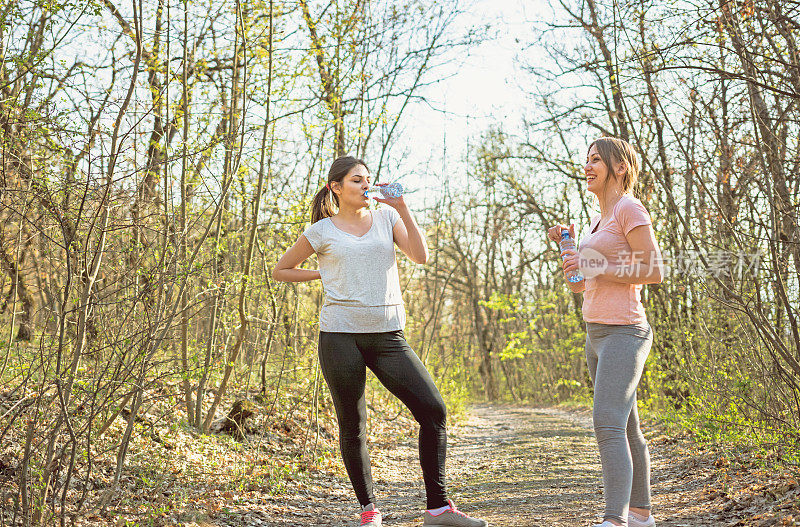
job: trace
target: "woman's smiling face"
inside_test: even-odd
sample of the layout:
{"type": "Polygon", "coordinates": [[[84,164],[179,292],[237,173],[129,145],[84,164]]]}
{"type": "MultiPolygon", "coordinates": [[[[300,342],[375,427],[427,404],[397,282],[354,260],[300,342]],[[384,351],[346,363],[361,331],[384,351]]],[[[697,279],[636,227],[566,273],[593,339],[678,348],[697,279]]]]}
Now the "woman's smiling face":
{"type": "Polygon", "coordinates": [[[594,144],[589,151],[584,169],[587,185],[587,189],[591,192],[599,196],[602,194],[609,176],[609,168],[602,159],[594,144]]]}

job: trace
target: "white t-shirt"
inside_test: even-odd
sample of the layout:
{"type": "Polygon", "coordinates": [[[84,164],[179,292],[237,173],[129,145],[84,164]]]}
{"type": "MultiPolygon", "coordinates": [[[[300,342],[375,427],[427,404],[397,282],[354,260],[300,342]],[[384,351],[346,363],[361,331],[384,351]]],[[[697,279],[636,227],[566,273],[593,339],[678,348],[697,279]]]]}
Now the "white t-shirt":
{"type": "Polygon", "coordinates": [[[325,332],[370,333],[393,331],[405,328],[405,318],[393,238],[393,226],[401,218],[396,210],[389,207],[372,211],[372,226],[363,236],[355,236],[336,227],[330,218],[325,218],[311,225],[303,234],[307,238],[318,257],[319,267],[325,298],[320,314],[320,330],[325,332]]]}

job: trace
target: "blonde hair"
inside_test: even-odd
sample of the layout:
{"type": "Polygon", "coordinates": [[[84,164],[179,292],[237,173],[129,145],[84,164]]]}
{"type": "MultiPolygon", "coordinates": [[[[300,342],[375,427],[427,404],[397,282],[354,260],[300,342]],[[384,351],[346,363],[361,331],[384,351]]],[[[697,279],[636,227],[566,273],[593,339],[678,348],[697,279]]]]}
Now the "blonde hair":
{"type": "Polygon", "coordinates": [[[596,147],[597,152],[608,168],[610,174],[616,179],[618,178],[617,174],[613,167],[621,163],[626,164],[626,171],[621,177],[621,186],[623,193],[631,193],[637,183],[640,170],[640,161],[633,146],[628,142],[618,138],[612,137],[602,137],[591,143],[587,151],[591,150],[592,146],[596,147]]]}

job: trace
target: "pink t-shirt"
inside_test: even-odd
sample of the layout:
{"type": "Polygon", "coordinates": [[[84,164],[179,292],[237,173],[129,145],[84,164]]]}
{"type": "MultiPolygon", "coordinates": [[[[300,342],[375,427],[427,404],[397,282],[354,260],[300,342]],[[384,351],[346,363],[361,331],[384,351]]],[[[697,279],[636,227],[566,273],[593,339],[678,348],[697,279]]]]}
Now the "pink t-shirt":
{"type": "MultiPolygon", "coordinates": [[[[640,324],[647,321],[641,298],[642,285],[619,283],[600,277],[585,279],[584,301],[582,309],[584,321],[612,325],[640,324]]],[[[591,249],[600,253],[612,264],[622,265],[629,264],[632,259],[632,250],[625,236],[636,227],[653,223],[641,201],[626,194],[615,204],[610,220],[603,226],[595,229],[600,220],[600,215],[595,216],[590,223],[589,233],[582,238],[578,250],[591,249]]]]}

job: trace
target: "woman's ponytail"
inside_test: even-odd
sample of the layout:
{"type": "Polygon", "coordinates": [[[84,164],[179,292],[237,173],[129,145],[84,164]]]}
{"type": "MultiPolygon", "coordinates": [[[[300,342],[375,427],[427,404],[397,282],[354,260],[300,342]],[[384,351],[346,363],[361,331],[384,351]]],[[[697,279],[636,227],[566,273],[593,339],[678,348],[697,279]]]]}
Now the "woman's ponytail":
{"type": "Polygon", "coordinates": [[[322,189],[317,192],[312,201],[312,224],[325,218],[335,215],[339,203],[337,195],[332,191],[331,186],[334,183],[341,183],[352,168],[359,165],[368,168],[365,162],[352,156],[344,156],[338,158],[333,162],[328,174],[327,183],[322,189]]]}
{"type": "Polygon", "coordinates": [[[312,224],[323,219],[335,215],[334,204],[334,200],[338,205],[338,197],[330,189],[330,182],[320,190],[317,192],[312,201],[312,224]]]}

